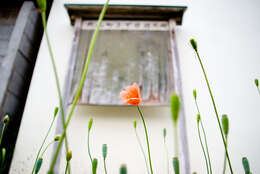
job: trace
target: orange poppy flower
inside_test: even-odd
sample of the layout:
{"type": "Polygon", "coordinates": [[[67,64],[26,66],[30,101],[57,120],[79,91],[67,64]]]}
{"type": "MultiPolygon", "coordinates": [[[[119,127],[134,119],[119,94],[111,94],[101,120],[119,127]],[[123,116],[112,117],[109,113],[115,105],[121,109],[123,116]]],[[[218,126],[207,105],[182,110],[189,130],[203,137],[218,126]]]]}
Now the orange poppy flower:
{"type": "Polygon", "coordinates": [[[139,104],[142,100],[140,96],[140,91],[138,85],[135,83],[134,82],[131,86],[127,86],[125,87],[125,91],[120,92],[120,97],[123,101],[124,104],[128,104],[135,105],[135,106],[139,104]]]}

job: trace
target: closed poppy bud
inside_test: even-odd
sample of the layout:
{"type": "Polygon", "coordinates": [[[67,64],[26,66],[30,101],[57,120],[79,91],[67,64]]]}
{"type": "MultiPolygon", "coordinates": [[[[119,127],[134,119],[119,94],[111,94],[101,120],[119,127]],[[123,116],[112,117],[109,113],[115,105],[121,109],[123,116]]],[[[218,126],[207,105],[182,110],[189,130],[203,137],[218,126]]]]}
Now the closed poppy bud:
{"type": "Polygon", "coordinates": [[[92,127],[93,120],[92,117],[89,121],[88,127],[88,131],[90,131],[92,127]]]}
{"type": "Polygon", "coordinates": [[[123,164],[122,166],[121,164],[120,170],[120,174],[127,174],[127,168],[125,164],[123,164]]]}
{"type": "Polygon", "coordinates": [[[197,95],[196,90],[194,88],[193,93],[194,98],[196,101],[197,95]]]}
{"type": "Polygon", "coordinates": [[[190,38],[190,42],[194,50],[197,52],[197,43],[193,37],[191,40],[190,38]]]}
{"type": "Polygon", "coordinates": [[[258,79],[255,79],[255,84],[258,88],[259,84],[258,79]]]}
{"type": "Polygon", "coordinates": [[[59,141],[61,139],[61,135],[57,135],[54,139],[54,141],[59,141]]]}
{"type": "Polygon", "coordinates": [[[35,172],[35,174],[37,174],[39,172],[42,165],[43,159],[41,156],[40,159],[39,157],[36,163],[35,172]]]}
{"type": "Polygon", "coordinates": [[[229,131],[229,120],[227,115],[225,114],[223,115],[222,116],[222,125],[223,131],[226,137],[228,135],[229,131]]]}
{"type": "Polygon", "coordinates": [[[46,0],[37,0],[37,3],[41,11],[41,12],[45,12],[46,10],[46,0]]]}
{"type": "Polygon", "coordinates": [[[173,166],[175,174],[179,174],[179,162],[178,157],[174,157],[173,160],[173,166]]]}
{"type": "Polygon", "coordinates": [[[166,137],[167,133],[167,132],[166,128],[163,129],[163,133],[164,139],[166,137]]]}
{"type": "Polygon", "coordinates": [[[4,162],[5,162],[6,150],[5,148],[2,148],[2,157],[1,161],[4,162]]]}
{"type": "Polygon", "coordinates": [[[67,162],[71,160],[72,156],[72,151],[71,150],[67,152],[66,157],[67,162]]]}
{"type": "Polygon", "coordinates": [[[92,173],[95,174],[96,174],[97,167],[98,163],[98,161],[95,157],[92,162],[92,173]]]}
{"type": "Polygon", "coordinates": [[[105,144],[103,144],[102,149],[103,158],[106,159],[107,155],[107,145],[105,144]]]}
{"type": "Polygon", "coordinates": [[[135,129],[136,129],[137,123],[137,121],[135,119],[133,123],[135,129]]]}
{"type": "Polygon", "coordinates": [[[55,107],[54,113],[54,117],[56,117],[57,113],[58,113],[59,109],[58,107],[55,107]]]}
{"type": "Polygon", "coordinates": [[[245,172],[245,174],[250,174],[250,168],[248,160],[246,157],[243,157],[242,160],[243,167],[245,172]]]}
{"type": "Polygon", "coordinates": [[[200,122],[200,114],[197,114],[197,122],[200,122]]]}
{"type": "Polygon", "coordinates": [[[171,97],[170,102],[171,106],[171,110],[172,118],[175,124],[177,124],[179,114],[180,108],[180,103],[179,96],[177,94],[173,94],[171,97]]]}
{"type": "Polygon", "coordinates": [[[7,114],[4,118],[4,124],[7,124],[9,121],[9,116],[7,114]]]}

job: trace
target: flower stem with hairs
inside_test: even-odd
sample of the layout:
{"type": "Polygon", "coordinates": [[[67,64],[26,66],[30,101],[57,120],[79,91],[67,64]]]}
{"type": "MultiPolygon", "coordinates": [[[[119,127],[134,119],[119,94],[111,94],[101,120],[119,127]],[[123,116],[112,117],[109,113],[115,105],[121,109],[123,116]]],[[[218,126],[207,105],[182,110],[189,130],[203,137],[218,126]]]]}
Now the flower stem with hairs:
{"type": "Polygon", "coordinates": [[[170,173],[169,168],[169,162],[168,149],[166,143],[166,139],[167,131],[165,127],[163,130],[163,138],[165,151],[167,166],[167,173],[169,174],[170,173]]]}
{"type": "Polygon", "coordinates": [[[60,141],[58,145],[55,153],[48,173],[51,174],[53,174],[54,166],[55,168],[56,161],[66,134],[66,130],[69,124],[73,114],[75,108],[80,96],[84,83],[86,78],[89,65],[92,55],[94,48],[95,42],[97,38],[100,26],[108,6],[109,0],[107,0],[105,5],[104,6],[100,15],[99,18],[96,29],[93,34],[88,52],[87,57],[87,59],[84,68],[83,73],[80,80],[79,86],[76,93],[70,110],[68,116],[62,136],[60,141]]]}
{"type": "Polygon", "coordinates": [[[230,158],[229,155],[226,145],[226,140],[225,142],[224,134],[222,130],[220,121],[219,116],[215,102],[210,86],[205,70],[203,65],[197,48],[197,44],[195,40],[193,39],[191,39],[190,42],[193,48],[194,49],[198,59],[203,72],[204,77],[209,91],[212,102],[214,109],[217,121],[221,135],[224,146],[225,149],[228,162],[231,174],[233,174],[233,171],[230,158]]]}

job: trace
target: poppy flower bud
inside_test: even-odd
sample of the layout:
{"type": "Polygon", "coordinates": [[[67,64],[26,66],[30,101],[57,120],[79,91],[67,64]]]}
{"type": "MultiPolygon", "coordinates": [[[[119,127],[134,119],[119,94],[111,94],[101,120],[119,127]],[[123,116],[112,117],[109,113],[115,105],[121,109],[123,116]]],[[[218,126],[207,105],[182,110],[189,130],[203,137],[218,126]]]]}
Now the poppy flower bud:
{"type": "Polygon", "coordinates": [[[45,12],[46,10],[46,0],[37,0],[37,3],[41,11],[41,12],[45,12]]]}
{"type": "Polygon", "coordinates": [[[221,122],[222,120],[222,125],[223,131],[226,137],[227,137],[227,136],[229,132],[229,120],[227,115],[225,113],[223,116],[222,114],[222,118],[221,122]]]}
{"type": "Polygon", "coordinates": [[[106,159],[107,155],[107,144],[103,144],[102,149],[103,158],[106,159]]]}
{"type": "Polygon", "coordinates": [[[200,122],[200,114],[197,114],[197,122],[200,122]]]}
{"type": "Polygon", "coordinates": [[[1,161],[4,162],[5,162],[6,150],[5,148],[2,148],[2,157],[1,161]]]}
{"type": "Polygon", "coordinates": [[[246,157],[243,157],[242,160],[243,167],[245,172],[245,174],[250,174],[250,168],[248,160],[246,157]]]}
{"type": "Polygon", "coordinates": [[[179,96],[177,94],[173,94],[171,97],[170,102],[171,106],[171,110],[172,118],[175,124],[177,124],[178,119],[179,115],[180,107],[180,103],[179,96]]]}
{"type": "Polygon", "coordinates": [[[120,174],[127,174],[127,168],[125,164],[123,164],[122,166],[121,164],[120,170],[120,174]]]}
{"type": "Polygon", "coordinates": [[[179,174],[179,162],[178,157],[174,157],[173,160],[173,166],[175,174],[179,174]]]}
{"type": "Polygon", "coordinates": [[[166,128],[163,129],[163,133],[164,139],[166,137],[167,133],[167,132],[166,128]]]}
{"type": "Polygon", "coordinates": [[[197,43],[193,37],[191,40],[190,38],[190,42],[194,50],[197,52],[197,43]]]}
{"type": "Polygon", "coordinates": [[[135,121],[134,119],[133,124],[135,129],[136,129],[137,123],[136,119],[135,121]]]}
{"type": "Polygon", "coordinates": [[[193,95],[195,100],[197,99],[197,94],[195,88],[193,91],[193,95]]]}
{"type": "Polygon", "coordinates": [[[61,135],[57,135],[54,139],[54,141],[59,141],[61,139],[61,135]]]}
{"type": "Polygon", "coordinates": [[[4,118],[4,124],[7,124],[9,121],[9,116],[7,114],[4,118]]]}
{"type": "Polygon", "coordinates": [[[259,85],[259,83],[258,79],[255,79],[255,84],[258,88],[259,85]]]}
{"type": "Polygon", "coordinates": [[[54,117],[56,117],[57,113],[58,113],[59,109],[58,107],[55,107],[54,113],[54,117]]]}
{"type": "Polygon", "coordinates": [[[92,127],[93,120],[92,117],[89,121],[88,127],[88,131],[90,131],[92,127]]]}
{"type": "Polygon", "coordinates": [[[43,159],[41,156],[40,159],[39,157],[36,163],[35,172],[35,174],[37,174],[39,172],[42,165],[43,159]]]}
{"type": "Polygon", "coordinates": [[[69,162],[71,160],[72,156],[72,151],[71,150],[67,152],[66,157],[67,162],[69,162]]]}
{"type": "Polygon", "coordinates": [[[95,157],[92,162],[92,173],[95,174],[96,174],[97,167],[98,163],[98,161],[95,157]]]}

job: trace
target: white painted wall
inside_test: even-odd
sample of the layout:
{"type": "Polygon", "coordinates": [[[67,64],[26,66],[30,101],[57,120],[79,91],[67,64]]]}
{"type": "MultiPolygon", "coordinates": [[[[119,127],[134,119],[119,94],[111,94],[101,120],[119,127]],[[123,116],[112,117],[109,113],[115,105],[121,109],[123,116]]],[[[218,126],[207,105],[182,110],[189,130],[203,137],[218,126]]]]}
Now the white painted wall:
{"type": "MultiPolygon", "coordinates": [[[[213,91],[220,114],[224,113],[228,114],[231,122],[229,145],[231,159],[235,173],[243,173],[241,157],[248,156],[253,173],[260,173],[260,167],[258,163],[260,159],[260,137],[258,133],[260,129],[260,97],[253,83],[253,79],[260,76],[259,66],[260,62],[259,46],[260,34],[259,9],[260,1],[256,0],[249,1],[239,0],[232,0],[228,1],[222,0],[208,1],[198,0],[185,3],[165,0],[139,1],[135,0],[127,1],[111,0],[111,3],[142,4],[164,4],[179,5],[188,4],[188,9],[184,16],[183,25],[177,28],[177,38],[183,82],[184,101],[188,131],[191,163],[192,172],[206,173],[205,167],[196,129],[196,111],[192,96],[192,89],[197,89],[198,99],[202,114],[202,118],[208,133],[209,146],[214,173],[221,173],[222,169],[224,150],[211,103],[209,94],[206,87],[199,64],[188,42],[191,37],[195,37],[212,86],[213,91]]],[[[90,165],[87,153],[87,127],[89,118],[94,117],[94,125],[92,133],[92,143],[93,155],[101,159],[101,147],[103,143],[108,143],[108,156],[107,163],[109,173],[118,173],[118,169],[121,163],[127,163],[130,174],[144,174],[145,170],[142,157],[137,145],[132,126],[132,121],[139,118],[137,111],[132,107],[108,107],[78,106],[69,128],[70,146],[73,152],[72,167],[75,174],[90,173],[90,165]]],[[[31,171],[34,158],[52,118],[53,108],[58,105],[57,94],[49,57],[45,40],[43,40],[40,48],[19,134],[10,173],[27,173],[31,171]]],[[[70,25],[68,16],[63,6],[63,2],[84,3],[101,3],[105,1],[61,0],[55,0],[48,22],[48,29],[58,68],[58,72],[63,86],[65,75],[67,69],[73,35],[73,29],[70,25]]],[[[170,132],[172,126],[168,108],[163,107],[157,108],[143,108],[150,134],[152,157],[155,173],[159,174],[166,173],[162,139],[162,129],[166,126],[170,132]]],[[[51,149],[44,158],[42,173],[46,172],[49,166],[48,157],[51,153],[51,149]]],[[[168,146],[172,155],[172,139],[168,139],[168,146]]],[[[101,162],[97,173],[103,173],[103,168],[101,162]]],[[[140,120],[137,129],[142,132],[140,120]]],[[[173,136],[171,132],[169,138],[173,136]]],[[[62,170],[65,163],[63,161],[62,170]]]]}

